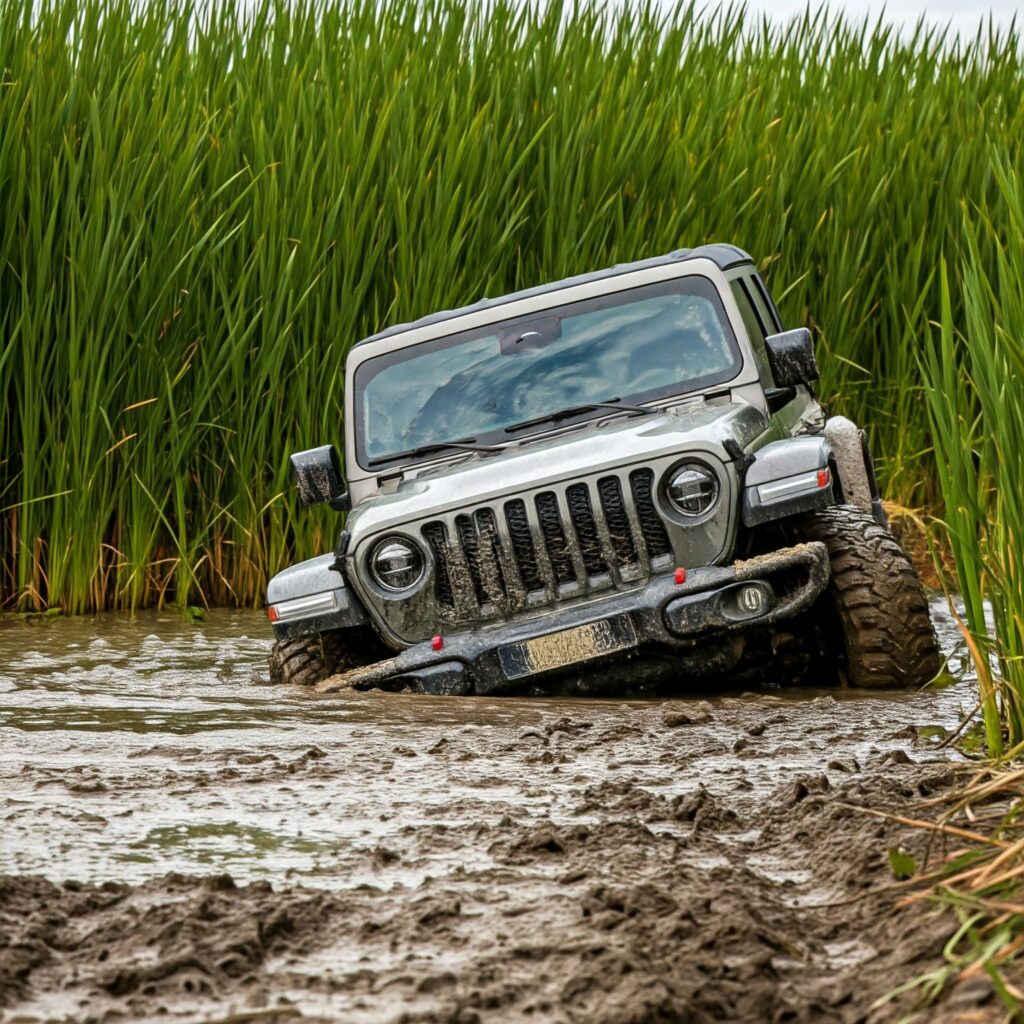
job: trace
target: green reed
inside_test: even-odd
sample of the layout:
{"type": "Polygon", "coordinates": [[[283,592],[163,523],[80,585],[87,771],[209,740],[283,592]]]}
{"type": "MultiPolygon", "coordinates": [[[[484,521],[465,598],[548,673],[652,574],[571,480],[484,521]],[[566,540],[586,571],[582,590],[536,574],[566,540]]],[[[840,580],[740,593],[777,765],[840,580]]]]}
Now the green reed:
{"type": "MultiPolygon", "coordinates": [[[[1024,78],[1017,38],[955,42],[923,29],[903,39],[884,26],[859,26],[818,15],[773,30],[730,8],[708,16],[685,4],[668,13],[641,0],[619,9],[443,0],[258,0],[240,15],[224,0],[205,7],[177,0],[0,0],[0,606],[78,610],[157,603],[257,603],[268,573],[333,541],[337,519],[297,510],[285,464],[288,451],[341,438],[344,353],[356,339],[386,324],[510,289],[711,240],[734,241],[758,256],[790,324],[816,327],[828,400],[871,429],[888,495],[908,505],[933,498],[927,419],[913,343],[940,314],[939,258],[961,245],[961,202],[983,205],[1006,225],[984,139],[994,140],[1018,164],[1024,135],[1024,78]]],[[[979,265],[994,273],[989,245],[979,265]]]]}
{"type": "Polygon", "coordinates": [[[1024,187],[1024,182],[1004,153],[992,161],[999,194],[993,204],[967,210],[962,259],[952,275],[943,266],[941,329],[924,354],[938,480],[945,506],[944,521],[960,582],[974,660],[978,670],[988,747],[993,754],[1003,753],[1003,736],[1012,748],[1024,742],[1024,499],[1024,187]],[[956,316],[950,292],[960,290],[962,315],[956,316]],[[991,621],[986,620],[986,602],[991,610],[991,621]]]}

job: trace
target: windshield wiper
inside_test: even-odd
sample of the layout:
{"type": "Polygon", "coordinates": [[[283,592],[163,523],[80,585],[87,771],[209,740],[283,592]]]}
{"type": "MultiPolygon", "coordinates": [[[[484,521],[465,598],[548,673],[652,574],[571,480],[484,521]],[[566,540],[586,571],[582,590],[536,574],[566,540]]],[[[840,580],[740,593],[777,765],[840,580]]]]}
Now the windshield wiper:
{"type": "Polygon", "coordinates": [[[622,404],[617,397],[604,402],[588,403],[566,408],[552,413],[543,415],[505,427],[505,433],[513,433],[540,424],[550,422],[557,422],[589,411],[606,408],[615,411],[624,411],[633,414],[655,414],[663,411],[657,408],[622,404]]]}
{"type": "Polygon", "coordinates": [[[405,458],[410,458],[450,450],[463,450],[496,453],[503,450],[503,446],[477,444],[474,437],[455,441],[427,444],[373,459],[369,460],[366,465],[370,468],[405,458]]]}

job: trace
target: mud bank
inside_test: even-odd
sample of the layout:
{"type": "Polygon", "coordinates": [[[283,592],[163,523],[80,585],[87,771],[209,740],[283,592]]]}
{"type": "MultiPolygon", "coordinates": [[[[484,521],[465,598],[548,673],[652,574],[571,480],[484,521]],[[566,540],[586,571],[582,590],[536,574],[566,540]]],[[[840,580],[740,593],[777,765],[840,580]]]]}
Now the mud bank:
{"type": "MultiPolygon", "coordinates": [[[[70,641],[68,632],[2,634],[4,709],[0,722],[3,842],[0,855],[0,1020],[230,1020],[667,1022],[672,1021],[889,1021],[913,1004],[871,1005],[897,984],[938,964],[952,921],[922,905],[899,910],[887,850],[900,845],[923,860],[928,837],[852,807],[904,813],[953,782],[962,765],[940,742],[971,703],[970,685],[912,695],[767,691],[642,704],[566,701],[465,701],[381,694],[322,697],[274,692],[250,682],[265,643],[243,639],[256,623],[230,617],[186,634],[178,624],[150,625],[145,636],[117,622],[105,637],[70,641]]],[[[917,1020],[999,1019],[987,982],[958,987],[917,1020]]]]}

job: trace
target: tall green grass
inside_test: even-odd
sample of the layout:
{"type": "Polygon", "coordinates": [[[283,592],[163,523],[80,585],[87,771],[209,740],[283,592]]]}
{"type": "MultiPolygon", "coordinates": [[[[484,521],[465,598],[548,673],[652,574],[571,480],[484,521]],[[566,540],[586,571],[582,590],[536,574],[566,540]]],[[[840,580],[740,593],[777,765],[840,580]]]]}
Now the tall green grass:
{"type": "Polygon", "coordinates": [[[941,330],[924,353],[938,477],[945,506],[944,519],[959,578],[980,685],[987,742],[992,754],[1002,754],[1004,739],[1014,748],[1024,742],[1024,181],[1004,155],[992,164],[1000,192],[993,205],[967,210],[962,258],[949,272],[943,265],[941,330]],[[955,315],[951,292],[960,292],[962,316],[955,315]],[[986,602],[991,608],[991,621],[986,617],[986,602]]]}
{"type": "MultiPolygon", "coordinates": [[[[773,30],[732,9],[708,16],[686,4],[667,14],[637,2],[609,12],[590,7],[444,0],[259,0],[239,16],[233,0],[202,8],[175,0],[0,0],[0,607],[128,608],[161,601],[258,602],[267,573],[332,541],[336,525],[327,514],[298,514],[285,469],[287,451],[340,438],[344,355],[351,342],[384,324],[505,290],[713,239],[736,241],[759,258],[789,323],[817,326],[827,394],[835,406],[871,428],[888,494],[908,505],[933,497],[926,413],[912,343],[940,313],[939,258],[961,244],[961,202],[990,208],[997,232],[1009,227],[984,140],[1000,144],[1010,165],[1019,164],[1024,133],[1024,75],[1017,37],[954,42],[926,29],[902,39],[885,26],[856,26],[820,15],[773,30]]],[[[991,246],[982,246],[980,267],[994,273],[991,246]]]]}

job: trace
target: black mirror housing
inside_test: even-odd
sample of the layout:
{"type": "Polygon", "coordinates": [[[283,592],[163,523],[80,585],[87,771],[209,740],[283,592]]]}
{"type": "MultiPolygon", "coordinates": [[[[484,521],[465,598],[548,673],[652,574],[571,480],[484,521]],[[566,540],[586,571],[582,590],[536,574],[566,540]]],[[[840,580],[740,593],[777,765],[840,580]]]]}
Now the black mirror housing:
{"type": "Polygon", "coordinates": [[[301,503],[304,507],[320,504],[327,504],[337,511],[344,511],[350,508],[349,497],[344,487],[338,452],[332,444],[293,454],[290,459],[301,503]]]}
{"type": "Polygon", "coordinates": [[[777,387],[782,388],[792,387],[801,384],[808,384],[819,379],[819,373],[815,357],[811,332],[806,328],[798,328],[769,336],[765,340],[769,364],[777,387]]]}

